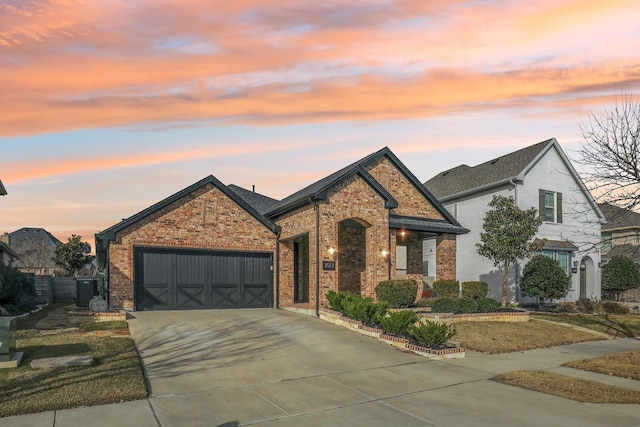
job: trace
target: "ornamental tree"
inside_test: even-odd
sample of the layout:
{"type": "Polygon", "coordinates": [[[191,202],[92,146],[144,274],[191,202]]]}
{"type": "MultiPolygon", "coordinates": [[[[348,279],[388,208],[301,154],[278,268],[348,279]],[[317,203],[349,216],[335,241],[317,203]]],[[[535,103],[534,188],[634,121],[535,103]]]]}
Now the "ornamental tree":
{"type": "Polygon", "coordinates": [[[555,260],[547,256],[541,255],[537,255],[532,258],[524,268],[521,283],[521,292],[523,296],[533,297],[537,297],[540,304],[549,299],[556,299],[565,297],[570,287],[570,278],[555,260]]]}
{"type": "Polygon", "coordinates": [[[602,270],[602,290],[604,294],[613,294],[618,301],[620,294],[627,290],[636,288],[640,286],[640,273],[637,267],[632,260],[624,256],[617,255],[612,257],[602,270]]]}
{"type": "Polygon", "coordinates": [[[508,275],[510,270],[519,260],[531,257],[539,248],[536,244],[529,242],[537,232],[542,220],[534,207],[524,211],[516,206],[513,197],[495,196],[489,204],[490,210],[486,213],[483,224],[483,231],[480,235],[481,243],[476,244],[477,250],[479,254],[492,260],[494,265],[503,271],[502,295],[501,306],[506,307],[508,275]]]}
{"type": "Polygon", "coordinates": [[[67,243],[58,245],[55,250],[53,258],[53,262],[74,277],[79,270],[94,258],[88,255],[91,250],[90,244],[80,240],[81,236],[73,234],[69,239],[67,243]]]}

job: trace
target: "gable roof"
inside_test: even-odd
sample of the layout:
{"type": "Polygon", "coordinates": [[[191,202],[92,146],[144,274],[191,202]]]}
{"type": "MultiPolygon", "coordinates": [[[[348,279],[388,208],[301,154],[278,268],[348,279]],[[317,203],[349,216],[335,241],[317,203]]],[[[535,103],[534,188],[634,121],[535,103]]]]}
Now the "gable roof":
{"type": "Polygon", "coordinates": [[[278,204],[280,202],[277,200],[269,197],[246,189],[232,184],[226,186],[244,200],[250,205],[254,207],[259,213],[263,215],[278,204]]]}
{"type": "Polygon", "coordinates": [[[30,239],[34,239],[42,242],[46,244],[50,244],[56,246],[63,243],[49,232],[43,228],[31,227],[24,227],[9,234],[9,241],[12,247],[16,248],[21,245],[24,240],[30,239]]]}
{"type": "Polygon", "coordinates": [[[523,181],[526,174],[537,164],[539,160],[551,150],[555,150],[563,163],[589,202],[591,206],[601,220],[605,218],[592,196],[555,138],[552,138],[499,157],[473,167],[461,165],[438,174],[423,184],[442,201],[447,201],[504,185],[523,181]]]}
{"type": "Polygon", "coordinates": [[[605,216],[607,221],[606,225],[602,226],[602,232],[627,229],[640,228],[640,214],[608,203],[602,203],[598,205],[605,216]]]}
{"type": "Polygon", "coordinates": [[[391,194],[374,179],[366,170],[366,166],[382,157],[386,157],[415,187],[436,209],[445,219],[449,223],[460,232],[467,232],[457,221],[393,153],[387,146],[369,155],[310,185],[287,197],[281,201],[272,209],[266,213],[271,219],[311,202],[327,200],[329,190],[353,176],[359,175],[375,190],[384,198],[386,208],[396,208],[398,204],[391,194]]]}
{"type": "Polygon", "coordinates": [[[96,234],[96,239],[103,240],[115,240],[116,233],[131,225],[164,208],[193,192],[207,185],[211,184],[223,193],[246,211],[253,216],[274,233],[276,232],[276,225],[243,199],[236,192],[232,191],[215,177],[211,175],[186,188],[120,222],[112,226],[101,232],[96,234]]]}
{"type": "Polygon", "coordinates": [[[0,181],[0,196],[3,196],[8,194],[1,180],[0,181]]]}

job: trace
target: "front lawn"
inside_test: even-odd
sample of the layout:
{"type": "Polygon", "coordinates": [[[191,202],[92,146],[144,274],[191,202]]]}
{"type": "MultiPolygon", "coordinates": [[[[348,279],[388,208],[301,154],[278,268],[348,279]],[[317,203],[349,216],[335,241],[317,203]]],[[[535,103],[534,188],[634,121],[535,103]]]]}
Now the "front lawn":
{"type": "Polygon", "coordinates": [[[511,352],[550,347],[588,341],[602,340],[603,338],[594,334],[577,330],[559,325],[533,320],[526,322],[459,322],[454,325],[457,335],[453,338],[466,349],[493,354],[511,352]]]}
{"type": "MultiPolygon", "coordinates": [[[[40,313],[35,313],[33,319],[19,318],[16,336],[16,344],[17,350],[25,353],[20,367],[13,369],[0,369],[0,417],[83,406],[98,405],[146,398],[148,394],[139,358],[130,335],[114,334],[96,335],[92,332],[76,332],[48,335],[42,335],[35,329],[31,329],[37,320],[57,306],[47,307],[40,313]],[[92,355],[94,359],[94,366],[39,369],[31,369],[30,362],[34,359],[72,355],[92,355]]],[[[121,328],[123,324],[118,324],[114,327],[121,328]]]]}
{"type": "Polygon", "coordinates": [[[564,366],[625,378],[640,380],[640,351],[631,351],[615,354],[607,355],[596,358],[573,361],[564,364],[564,366]]]}
{"type": "Polygon", "coordinates": [[[633,337],[640,336],[640,315],[634,314],[604,314],[600,315],[584,314],[560,314],[556,315],[546,314],[531,314],[531,318],[538,318],[558,322],[566,323],[590,329],[618,337],[633,337]]]}

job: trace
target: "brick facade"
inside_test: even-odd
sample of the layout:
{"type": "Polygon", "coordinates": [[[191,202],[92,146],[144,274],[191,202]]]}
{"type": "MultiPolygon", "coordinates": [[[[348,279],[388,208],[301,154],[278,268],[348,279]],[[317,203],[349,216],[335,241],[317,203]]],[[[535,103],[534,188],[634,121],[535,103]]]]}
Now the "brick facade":
{"type": "Polygon", "coordinates": [[[272,232],[213,185],[207,185],[124,229],[118,232],[115,240],[109,243],[109,281],[111,306],[130,309],[134,308],[134,269],[133,250],[135,246],[208,249],[213,250],[232,250],[274,252],[276,239],[272,232]]]}

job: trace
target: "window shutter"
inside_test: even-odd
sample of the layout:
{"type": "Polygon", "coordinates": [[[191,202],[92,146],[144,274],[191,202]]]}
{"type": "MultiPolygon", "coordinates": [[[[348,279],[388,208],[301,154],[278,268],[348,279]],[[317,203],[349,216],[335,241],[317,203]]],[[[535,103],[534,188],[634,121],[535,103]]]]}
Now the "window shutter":
{"type": "Polygon", "coordinates": [[[539,189],[539,215],[542,220],[546,219],[545,218],[545,190],[541,189],[539,189]]]}
{"type": "Polygon", "coordinates": [[[561,223],[563,222],[562,203],[562,193],[558,192],[556,194],[556,200],[557,204],[556,208],[557,218],[557,223],[561,223]]]}

